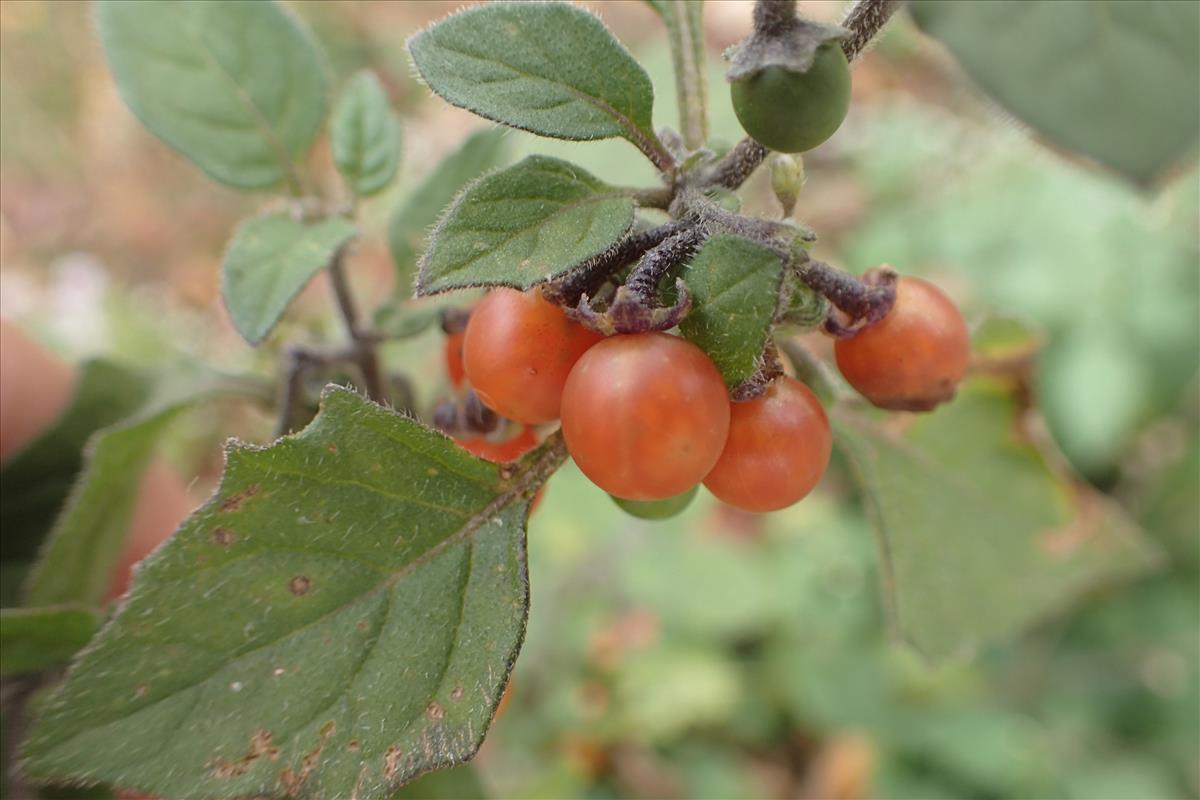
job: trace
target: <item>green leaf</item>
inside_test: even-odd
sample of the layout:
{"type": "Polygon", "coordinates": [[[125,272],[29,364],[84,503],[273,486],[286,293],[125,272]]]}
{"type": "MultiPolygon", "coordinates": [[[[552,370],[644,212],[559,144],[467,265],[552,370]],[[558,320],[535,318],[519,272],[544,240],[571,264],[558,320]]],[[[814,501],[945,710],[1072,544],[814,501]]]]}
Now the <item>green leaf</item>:
{"type": "Polygon", "coordinates": [[[384,87],[373,73],[364,70],[355,75],[347,84],[333,112],[330,131],[331,147],[336,167],[349,187],[359,196],[369,196],[385,188],[396,174],[400,157],[400,127],[398,119],[392,109],[384,87]]]}
{"type": "Polygon", "coordinates": [[[782,278],[782,264],[778,256],[762,245],[734,235],[720,234],[708,239],[685,268],[682,275],[693,296],[693,308],[680,325],[681,333],[708,353],[721,372],[728,386],[734,388],[754,375],[760,364],[776,311],[782,278]]]}
{"type": "Polygon", "coordinates": [[[275,2],[243,2],[236,0],[99,0],[96,10],[100,38],[121,97],[148,129],[219,182],[241,189],[267,188],[285,181],[298,189],[294,164],[316,137],[326,113],[327,78],[321,55],[294,17],[275,2]]]}
{"type": "Polygon", "coordinates": [[[434,230],[421,262],[417,285],[417,294],[430,294],[468,286],[507,285],[523,289],[551,279],[615,245],[633,225],[635,202],[629,195],[602,182],[567,161],[533,155],[511,167],[478,180],[461,193],[434,230]]]}
{"type": "Polygon", "coordinates": [[[506,149],[503,129],[492,127],[474,133],[454,152],[442,160],[434,170],[396,211],[392,218],[389,229],[389,243],[396,271],[396,294],[406,297],[411,293],[412,279],[418,258],[425,248],[425,239],[429,230],[467,182],[477,178],[503,161],[506,149]]]}
{"type": "Polygon", "coordinates": [[[1156,563],[1158,552],[1113,502],[1055,473],[1022,426],[1016,402],[1002,382],[980,379],[964,386],[955,401],[932,414],[917,416],[900,432],[844,405],[831,412],[838,442],[852,462],[880,537],[884,596],[897,634],[935,661],[967,653],[988,642],[1014,634],[1098,586],[1141,573],[1156,563]]]}
{"type": "Polygon", "coordinates": [[[524,527],[530,494],[564,455],[559,440],[534,452],[515,471],[472,457],[445,437],[342,388],[329,387],[319,416],[302,432],[264,448],[234,445],[228,452],[224,477],[215,496],[142,564],[128,598],[75,665],[64,685],[48,701],[24,748],[30,778],[105,781],[165,796],[382,797],[421,772],[462,762],[473,755],[486,731],[523,638],[528,606],[524,527]]]}
{"type": "Polygon", "coordinates": [[[37,671],[66,663],[88,642],[98,627],[98,619],[95,613],[85,608],[64,606],[47,608],[6,608],[0,611],[0,675],[37,671]]]}
{"type": "Polygon", "coordinates": [[[659,148],[652,124],[653,87],[645,71],[597,18],[580,8],[566,3],[498,3],[472,7],[442,20],[409,40],[409,48],[417,70],[433,91],[452,104],[467,109],[483,117],[544,136],[573,140],[592,140],[621,136],[645,150],[659,148]]]}
{"type": "Polygon", "coordinates": [[[34,607],[64,604],[99,605],[108,593],[112,571],[124,547],[141,481],[163,433],[184,410],[240,387],[228,380],[205,376],[165,389],[160,397],[150,400],[139,414],[97,432],[87,444],[85,464],[28,579],[26,587],[26,604],[34,607]]]}
{"type": "Polygon", "coordinates": [[[328,266],[339,249],[358,232],[353,223],[343,217],[333,217],[311,224],[305,224],[282,212],[251,218],[239,227],[230,243],[222,263],[222,294],[235,328],[252,345],[260,343],[274,327],[291,301],[320,270],[328,266]]]}
{"type": "Polygon", "coordinates": [[[32,560],[64,503],[82,465],[84,446],[94,432],[123,418],[142,405],[150,384],[147,377],[109,361],[93,360],[81,364],[77,385],[68,407],[53,425],[3,465],[0,471],[0,528],[4,533],[0,540],[0,560],[7,562],[32,560]]]}
{"type": "Polygon", "coordinates": [[[1039,0],[950,3],[933,0],[915,0],[911,6],[914,19],[926,32],[944,42],[979,86],[1056,145],[1080,152],[1143,184],[1151,183],[1196,147],[1200,114],[1200,4],[1162,0],[1116,2],[1109,0],[1039,0]]]}

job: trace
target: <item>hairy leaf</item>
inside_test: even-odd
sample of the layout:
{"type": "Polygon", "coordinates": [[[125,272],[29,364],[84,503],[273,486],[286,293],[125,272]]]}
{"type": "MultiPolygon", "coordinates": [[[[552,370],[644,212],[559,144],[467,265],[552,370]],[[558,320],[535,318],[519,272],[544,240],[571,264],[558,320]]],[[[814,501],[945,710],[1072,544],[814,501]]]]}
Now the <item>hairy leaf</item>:
{"type": "Polygon", "coordinates": [[[540,479],[563,458],[560,445],[543,447],[515,470],[474,458],[443,436],[343,389],[328,389],[318,418],[302,432],[264,448],[233,446],[218,493],[142,564],[126,602],[72,669],[65,684],[49,699],[25,746],[25,769],[32,778],[106,781],[164,796],[382,797],[420,772],[461,762],[474,754],[488,726],[523,636],[528,605],[524,529],[529,497],[540,479]]]}
{"type": "Polygon", "coordinates": [[[45,608],[6,608],[0,611],[0,674],[6,675],[40,670],[65,664],[87,643],[99,626],[95,612],[85,608],[66,606],[45,608]]]}
{"type": "Polygon", "coordinates": [[[762,245],[734,235],[721,234],[708,238],[681,274],[693,294],[693,308],[680,325],[681,333],[704,350],[713,360],[731,389],[754,375],[759,366],[776,311],[782,277],[782,264],[778,256],[762,245]]]}
{"type": "Polygon", "coordinates": [[[510,168],[485,177],[470,185],[450,207],[432,234],[422,261],[417,286],[418,294],[429,294],[467,286],[502,285],[526,288],[555,277],[617,243],[633,225],[635,203],[631,197],[566,161],[533,155],[510,168]]]}
{"type": "Polygon", "coordinates": [[[97,432],[87,444],[85,464],[27,581],[26,604],[35,607],[74,603],[85,607],[99,605],[109,592],[111,575],[124,547],[142,478],[162,435],[179,414],[198,403],[229,392],[243,389],[231,381],[207,376],[164,388],[159,396],[148,401],[144,409],[132,417],[97,432]]]}
{"type": "Polygon", "coordinates": [[[418,72],[434,92],[453,104],[492,120],[545,136],[573,140],[591,140],[622,136],[647,151],[657,142],[652,126],[653,86],[644,70],[596,17],[568,3],[512,3],[500,2],[471,7],[443,20],[411,38],[408,45],[418,72]]]}
{"type": "Polygon", "coordinates": [[[1200,3],[1165,0],[1034,0],[949,3],[936,0],[915,0],[911,7],[914,18],[924,30],[945,43],[976,82],[1003,105],[1057,145],[1085,154],[1142,184],[1151,183],[1195,148],[1200,131],[1200,3]]]}
{"type": "Polygon", "coordinates": [[[385,188],[395,176],[400,160],[400,126],[383,86],[371,71],[362,71],[355,75],[346,85],[332,115],[330,131],[330,142],[335,164],[349,187],[359,196],[369,196],[385,188]]]}
{"type": "Polygon", "coordinates": [[[442,160],[434,170],[410,195],[407,201],[397,209],[392,218],[389,229],[389,242],[396,273],[396,294],[403,297],[409,296],[412,290],[412,280],[418,258],[425,248],[425,237],[444,210],[467,183],[479,177],[502,162],[506,149],[503,129],[491,127],[472,134],[457,150],[442,160]]]}
{"type": "Polygon", "coordinates": [[[222,263],[222,294],[235,328],[251,345],[260,343],[274,327],[291,301],[320,270],[328,266],[339,249],[357,233],[353,222],[340,217],[331,217],[314,224],[305,224],[283,213],[253,217],[239,227],[230,243],[222,263]]]}
{"type": "Polygon", "coordinates": [[[96,6],[97,23],[104,50],[122,98],[148,129],[219,182],[245,189],[270,187],[285,181],[295,184],[295,162],[315,139],[326,113],[327,78],[321,55],[297,21],[275,1],[243,2],[236,0],[102,0],[96,6]]]}
{"type": "Polygon", "coordinates": [[[839,442],[854,466],[879,534],[885,601],[898,634],[931,659],[943,659],[971,652],[984,644],[1015,633],[1098,586],[1142,572],[1155,563],[1157,551],[1118,507],[1102,496],[1054,471],[1032,439],[1009,390],[1001,383],[981,378],[961,388],[958,399],[934,413],[913,417],[903,429],[842,406],[830,414],[839,442]]]}
{"type": "Polygon", "coordinates": [[[143,404],[151,383],[147,376],[106,360],[93,360],[82,363],[74,394],[67,408],[53,425],[4,464],[0,472],[0,560],[7,562],[31,560],[36,554],[68,495],[82,465],[84,446],[94,432],[127,416],[143,404]]]}

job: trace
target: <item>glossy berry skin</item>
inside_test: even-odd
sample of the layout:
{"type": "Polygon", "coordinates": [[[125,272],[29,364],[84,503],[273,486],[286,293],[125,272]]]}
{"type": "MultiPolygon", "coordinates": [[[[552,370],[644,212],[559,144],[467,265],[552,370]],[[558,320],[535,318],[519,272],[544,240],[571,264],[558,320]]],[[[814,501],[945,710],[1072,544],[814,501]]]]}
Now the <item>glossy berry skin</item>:
{"type": "Polygon", "coordinates": [[[571,369],[582,353],[603,338],[567,318],[561,308],[545,300],[538,289],[523,292],[506,288],[492,290],[475,308],[466,329],[463,347],[463,362],[467,378],[483,403],[502,416],[529,424],[540,424],[558,419],[564,383],[571,369]]]}
{"type": "Polygon", "coordinates": [[[731,97],[734,110],[744,130],[759,143],[770,149],[787,153],[803,152],[814,148],[833,135],[846,117],[850,104],[851,76],[846,56],[837,42],[826,42],[819,47],[810,70],[803,74],[790,71],[778,66],[771,66],[731,83],[731,97]]]}
{"type": "Polygon", "coordinates": [[[681,494],[700,482],[717,461],[729,428],[729,400],[719,371],[704,352],[686,340],[660,332],[611,336],[585,353],[572,370],[563,393],[562,429],[568,451],[587,477],[606,492],[620,498],[639,501],[660,500],[681,494]]]}
{"type": "Polygon", "coordinates": [[[456,389],[462,388],[465,374],[463,355],[464,331],[447,335],[445,340],[444,353],[445,366],[450,383],[456,389]]]}
{"type": "Polygon", "coordinates": [[[905,277],[898,280],[895,305],[882,320],[836,342],[835,355],[839,370],[851,385],[876,407],[892,410],[927,411],[952,398],[970,363],[970,340],[967,325],[954,303],[934,285],[921,279],[905,277]]]}
{"type": "Polygon", "coordinates": [[[698,490],[698,484],[680,494],[660,500],[652,501],[642,501],[628,500],[610,495],[616,504],[630,515],[641,519],[652,520],[663,520],[676,516],[684,511],[692,502],[698,490]]]}
{"type": "Polygon", "coordinates": [[[832,450],[832,435],[826,414],[818,398],[806,385],[790,377],[783,377],[774,382],[761,397],[750,401],[732,404],[729,436],[719,460],[703,482],[719,500],[750,512],[766,512],[781,509],[796,503],[810,493],[826,470],[832,450]]]}

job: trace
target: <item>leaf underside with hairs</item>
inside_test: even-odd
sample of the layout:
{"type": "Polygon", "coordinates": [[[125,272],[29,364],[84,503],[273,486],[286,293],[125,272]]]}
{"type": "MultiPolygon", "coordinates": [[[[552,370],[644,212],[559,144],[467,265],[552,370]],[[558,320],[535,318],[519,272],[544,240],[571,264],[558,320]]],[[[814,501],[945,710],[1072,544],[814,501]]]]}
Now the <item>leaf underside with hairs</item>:
{"type": "Polygon", "coordinates": [[[428,248],[422,259],[417,285],[418,294],[430,294],[469,286],[506,285],[523,289],[554,278],[615,245],[632,228],[636,203],[628,194],[611,187],[569,162],[543,156],[532,156],[511,167],[478,180],[463,191],[431,234],[428,248]]]}
{"type": "Polygon", "coordinates": [[[69,672],[66,682],[45,703],[24,749],[26,772],[32,779],[106,782],[163,796],[382,797],[421,772],[462,762],[474,754],[489,724],[522,640],[528,605],[524,526],[532,485],[530,471],[500,467],[469,455],[444,436],[343,389],[329,388],[317,419],[305,430],[263,449],[237,445],[228,450],[225,474],[216,495],[141,565],[127,599],[69,672]]]}

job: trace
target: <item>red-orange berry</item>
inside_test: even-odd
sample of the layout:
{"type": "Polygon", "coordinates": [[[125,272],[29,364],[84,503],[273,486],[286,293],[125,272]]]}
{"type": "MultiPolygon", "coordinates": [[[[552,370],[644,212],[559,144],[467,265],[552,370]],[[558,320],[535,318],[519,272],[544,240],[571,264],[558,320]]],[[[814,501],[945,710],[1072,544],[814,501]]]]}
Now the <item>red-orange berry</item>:
{"type": "Polygon", "coordinates": [[[882,320],[836,342],[835,347],[836,362],[842,374],[855,389],[877,407],[893,410],[926,411],[952,398],[969,365],[970,357],[969,331],[961,314],[952,301],[934,285],[921,279],[905,277],[897,281],[895,305],[882,320]]]}
{"type": "Polygon", "coordinates": [[[750,401],[732,404],[729,435],[719,460],[704,480],[705,486],[720,500],[747,511],[760,512],[774,511],[794,504],[812,491],[825,471],[831,455],[832,437],[827,417],[818,398],[806,385],[790,377],[783,377],[772,384],[763,396],[750,401]]]}
{"type": "Polygon", "coordinates": [[[707,355],[692,343],[680,338],[656,332],[609,337],[586,352],[572,370],[563,391],[562,428],[568,451],[584,474],[605,492],[629,500],[660,500],[683,493],[702,480],[719,458],[729,429],[729,402],[722,376],[707,355]]]}
{"type": "Polygon", "coordinates": [[[546,300],[537,289],[524,292],[501,287],[490,292],[473,310],[465,332],[463,358],[466,376],[484,404],[502,416],[529,424],[540,424],[558,419],[564,383],[578,358],[602,337],[568,319],[562,309],[546,300]]]}

